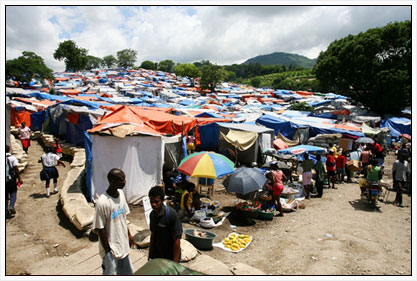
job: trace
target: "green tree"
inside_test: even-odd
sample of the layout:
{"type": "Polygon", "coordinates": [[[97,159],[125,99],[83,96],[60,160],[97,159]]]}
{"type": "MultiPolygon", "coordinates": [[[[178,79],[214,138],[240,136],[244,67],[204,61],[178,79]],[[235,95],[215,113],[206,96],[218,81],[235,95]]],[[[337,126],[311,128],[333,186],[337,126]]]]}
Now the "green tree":
{"type": "Polygon", "coordinates": [[[309,105],[305,102],[300,102],[302,103],[294,103],[290,106],[290,110],[305,111],[309,111],[314,113],[315,112],[314,107],[313,107],[309,105]]]}
{"type": "Polygon", "coordinates": [[[107,55],[109,56],[104,56],[102,62],[102,67],[112,68],[112,67],[116,65],[117,61],[117,59],[112,55],[107,55]]]}
{"type": "Polygon", "coordinates": [[[5,68],[6,79],[13,79],[17,81],[24,82],[30,82],[32,78],[39,79],[42,83],[44,79],[53,79],[53,71],[45,65],[43,58],[35,54],[34,52],[24,51],[20,57],[11,60],[7,60],[5,68]]]}
{"type": "Polygon", "coordinates": [[[174,71],[176,75],[184,77],[195,78],[200,76],[201,74],[200,70],[193,64],[189,63],[185,63],[183,64],[179,64],[175,67],[174,71]]]}
{"type": "Polygon", "coordinates": [[[200,85],[202,89],[209,89],[210,91],[214,91],[216,86],[225,78],[227,74],[226,71],[220,66],[211,64],[202,67],[202,74],[200,82],[200,85]]]}
{"type": "Polygon", "coordinates": [[[164,61],[160,61],[158,65],[158,70],[171,73],[173,72],[175,64],[172,60],[162,60],[164,61]]]}
{"type": "Polygon", "coordinates": [[[157,68],[156,64],[154,62],[147,60],[142,62],[140,67],[145,69],[152,70],[156,70],[157,68]]]}
{"type": "Polygon", "coordinates": [[[117,54],[118,66],[121,67],[126,68],[133,67],[137,59],[137,51],[130,49],[124,49],[122,50],[117,52],[117,54]]]}
{"type": "Polygon", "coordinates": [[[411,104],[411,70],[412,66],[411,31],[411,21],[391,23],[383,27],[370,29],[357,35],[351,35],[331,43],[326,51],[320,53],[316,64],[313,69],[317,78],[320,82],[321,88],[348,96],[361,103],[370,109],[380,114],[397,114],[405,107],[411,104]]]}
{"type": "Polygon", "coordinates": [[[260,87],[261,83],[261,79],[258,75],[258,77],[255,77],[251,79],[250,84],[252,86],[257,88],[260,87]]]}
{"type": "Polygon", "coordinates": [[[88,51],[87,49],[77,47],[75,42],[71,40],[67,40],[60,43],[58,47],[55,51],[53,55],[55,59],[60,61],[64,60],[66,67],[66,71],[78,71],[86,68],[88,61],[87,55],[88,51]]]}
{"type": "Polygon", "coordinates": [[[93,69],[99,68],[102,64],[103,60],[101,58],[89,55],[87,58],[88,59],[86,69],[90,70],[93,69]]]}

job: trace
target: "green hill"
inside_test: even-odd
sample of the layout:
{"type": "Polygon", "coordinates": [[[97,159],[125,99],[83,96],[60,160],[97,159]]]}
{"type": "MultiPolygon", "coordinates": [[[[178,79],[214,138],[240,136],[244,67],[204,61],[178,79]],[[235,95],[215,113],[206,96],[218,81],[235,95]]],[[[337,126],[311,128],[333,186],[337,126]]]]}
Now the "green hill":
{"type": "Polygon", "coordinates": [[[282,52],[277,52],[270,54],[266,55],[262,55],[249,59],[242,64],[258,63],[257,62],[263,65],[284,65],[288,66],[292,64],[298,67],[312,68],[316,61],[316,59],[310,59],[304,56],[299,55],[295,54],[291,54],[282,52]]]}

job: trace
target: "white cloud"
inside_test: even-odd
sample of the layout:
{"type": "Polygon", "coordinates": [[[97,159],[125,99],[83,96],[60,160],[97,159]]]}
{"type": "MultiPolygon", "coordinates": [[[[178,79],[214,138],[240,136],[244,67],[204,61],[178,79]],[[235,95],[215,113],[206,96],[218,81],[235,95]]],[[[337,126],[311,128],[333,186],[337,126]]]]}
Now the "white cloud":
{"type": "Polygon", "coordinates": [[[48,66],[56,70],[64,70],[64,64],[53,59],[53,53],[60,42],[70,39],[75,41],[78,46],[88,49],[89,54],[100,57],[111,54],[116,55],[117,51],[128,48],[138,51],[138,64],[145,60],[158,61],[169,59],[179,62],[192,62],[207,59],[215,63],[222,64],[240,63],[251,57],[278,51],[295,53],[314,58],[334,40],[394,21],[400,21],[411,18],[411,7],[377,6],[261,6],[212,6],[182,7],[158,6],[142,7],[90,6],[70,7],[50,6],[6,7],[6,59],[16,58],[23,51],[28,50],[33,51],[44,58],[48,66]]]}

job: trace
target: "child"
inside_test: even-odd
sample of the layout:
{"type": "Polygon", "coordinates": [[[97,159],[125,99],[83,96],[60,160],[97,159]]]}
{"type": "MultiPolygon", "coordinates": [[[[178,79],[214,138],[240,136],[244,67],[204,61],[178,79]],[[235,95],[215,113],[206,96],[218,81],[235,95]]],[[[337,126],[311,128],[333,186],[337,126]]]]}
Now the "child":
{"type": "Polygon", "coordinates": [[[54,147],[56,156],[57,154],[61,159],[62,157],[62,146],[58,138],[56,138],[55,140],[54,147]]]}

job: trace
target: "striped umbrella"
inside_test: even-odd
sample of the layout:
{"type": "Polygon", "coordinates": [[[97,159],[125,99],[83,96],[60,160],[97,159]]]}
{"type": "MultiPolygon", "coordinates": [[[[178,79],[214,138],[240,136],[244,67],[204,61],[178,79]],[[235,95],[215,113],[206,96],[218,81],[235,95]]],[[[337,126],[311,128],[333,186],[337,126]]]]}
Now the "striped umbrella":
{"type": "Polygon", "coordinates": [[[234,172],[234,163],[227,158],[223,155],[213,152],[198,152],[190,155],[183,159],[178,167],[178,171],[182,172],[189,176],[193,177],[212,178],[218,178],[223,176],[234,172]]]}

